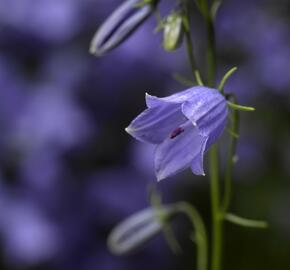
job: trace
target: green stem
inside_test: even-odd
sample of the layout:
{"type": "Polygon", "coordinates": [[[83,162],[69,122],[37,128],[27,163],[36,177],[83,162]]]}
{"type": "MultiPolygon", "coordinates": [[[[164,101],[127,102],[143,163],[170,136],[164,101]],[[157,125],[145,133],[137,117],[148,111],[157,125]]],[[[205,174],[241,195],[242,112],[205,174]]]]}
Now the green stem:
{"type": "Polygon", "coordinates": [[[221,270],[222,253],[223,221],[222,215],[220,211],[220,194],[219,185],[218,154],[218,148],[216,144],[211,147],[210,154],[210,177],[211,197],[212,219],[212,253],[211,270],[221,270]]]}
{"type": "Polygon", "coordinates": [[[210,13],[208,10],[208,14],[206,18],[206,26],[208,39],[207,50],[207,55],[208,71],[207,75],[208,83],[209,86],[214,86],[215,82],[216,68],[216,58],[215,39],[215,33],[213,21],[210,15],[210,13]]]}
{"type": "MultiPolygon", "coordinates": [[[[232,190],[232,178],[234,162],[235,152],[236,152],[237,138],[236,136],[231,135],[228,154],[228,158],[226,170],[225,175],[224,197],[223,200],[223,208],[224,214],[226,214],[229,208],[231,200],[232,190]]],[[[233,113],[233,121],[232,125],[231,130],[234,134],[238,134],[239,124],[239,113],[237,110],[233,110],[232,115],[233,113]]]]}
{"type": "MultiPolygon", "coordinates": [[[[220,270],[222,262],[223,231],[223,216],[220,207],[220,201],[219,178],[218,149],[218,145],[212,145],[210,152],[210,181],[211,197],[212,219],[212,237],[211,270],[220,270]]],[[[207,1],[203,1],[207,11],[205,16],[207,33],[207,56],[208,70],[207,74],[208,84],[210,87],[214,87],[215,83],[216,69],[216,60],[215,37],[215,32],[213,20],[208,6],[207,1]]]]}
{"type": "Polygon", "coordinates": [[[199,85],[203,85],[203,84],[200,73],[197,67],[194,55],[193,44],[190,31],[190,26],[189,28],[190,22],[190,16],[189,7],[187,7],[187,9],[185,11],[184,21],[187,23],[184,23],[185,37],[186,43],[187,53],[189,60],[190,67],[193,75],[197,84],[199,85]]]}
{"type": "Polygon", "coordinates": [[[185,36],[186,42],[187,52],[189,59],[189,61],[192,73],[194,77],[197,84],[202,85],[201,77],[199,72],[196,66],[196,64],[193,52],[193,45],[191,37],[190,31],[185,31],[185,36]]]}
{"type": "Polygon", "coordinates": [[[208,239],[205,226],[203,221],[197,210],[190,204],[186,202],[181,202],[176,204],[176,211],[178,212],[182,212],[188,216],[195,230],[195,232],[193,236],[193,240],[196,242],[197,248],[197,270],[207,270],[208,256],[208,243],[207,245],[208,240],[206,239],[208,239]]]}

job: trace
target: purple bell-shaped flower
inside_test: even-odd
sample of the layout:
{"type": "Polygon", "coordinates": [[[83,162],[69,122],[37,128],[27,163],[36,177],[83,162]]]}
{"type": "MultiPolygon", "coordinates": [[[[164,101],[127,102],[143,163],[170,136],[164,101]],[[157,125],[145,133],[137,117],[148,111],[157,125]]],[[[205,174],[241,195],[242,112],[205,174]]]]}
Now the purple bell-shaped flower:
{"type": "Polygon", "coordinates": [[[218,90],[202,86],[197,86],[163,98],[160,98],[146,94],[146,103],[148,108],[135,118],[126,129],[128,133],[138,140],[158,145],[155,152],[155,168],[157,179],[161,180],[177,173],[191,166],[192,172],[197,175],[204,175],[203,162],[204,154],[209,148],[220,136],[225,128],[228,112],[226,99],[218,90]]]}

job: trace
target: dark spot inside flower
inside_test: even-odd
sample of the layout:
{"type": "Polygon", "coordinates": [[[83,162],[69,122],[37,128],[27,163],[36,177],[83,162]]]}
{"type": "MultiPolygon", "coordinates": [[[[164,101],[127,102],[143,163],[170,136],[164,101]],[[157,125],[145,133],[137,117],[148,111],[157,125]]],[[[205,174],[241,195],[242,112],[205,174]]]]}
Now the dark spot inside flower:
{"type": "Polygon", "coordinates": [[[183,128],[179,127],[177,128],[171,133],[170,138],[171,139],[173,139],[185,131],[183,128]]]}

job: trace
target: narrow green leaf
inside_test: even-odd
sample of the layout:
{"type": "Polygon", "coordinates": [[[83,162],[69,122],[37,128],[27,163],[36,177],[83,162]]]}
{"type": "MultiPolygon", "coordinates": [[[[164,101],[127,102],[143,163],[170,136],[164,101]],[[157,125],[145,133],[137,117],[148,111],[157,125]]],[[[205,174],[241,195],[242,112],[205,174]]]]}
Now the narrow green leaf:
{"type": "Polygon", "coordinates": [[[264,221],[253,220],[240,217],[236,215],[231,213],[227,213],[225,216],[225,220],[226,220],[234,224],[245,227],[255,228],[264,229],[268,228],[268,223],[264,221]]]}
{"type": "Polygon", "coordinates": [[[197,70],[193,73],[195,73],[195,77],[198,84],[198,85],[203,86],[204,84],[201,78],[200,72],[197,70]]]}
{"type": "Polygon", "coordinates": [[[220,91],[223,91],[224,86],[226,82],[229,78],[237,69],[237,67],[234,67],[232,68],[225,74],[220,83],[218,87],[219,92],[220,91]]]}
{"type": "Polygon", "coordinates": [[[255,111],[255,108],[246,106],[242,106],[231,102],[229,101],[227,101],[228,106],[233,109],[235,110],[246,111],[255,111]]]}

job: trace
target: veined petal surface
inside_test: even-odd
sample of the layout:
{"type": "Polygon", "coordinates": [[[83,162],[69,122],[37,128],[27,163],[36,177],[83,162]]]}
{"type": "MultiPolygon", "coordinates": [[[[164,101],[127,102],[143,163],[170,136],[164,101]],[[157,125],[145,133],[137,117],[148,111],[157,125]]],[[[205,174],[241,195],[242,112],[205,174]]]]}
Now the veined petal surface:
{"type": "Polygon", "coordinates": [[[209,138],[207,137],[206,136],[204,140],[202,143],[201,147],[200,154],[198,155],[192,160],[191,167],[192,172],[196,175],[200,175],[205,176],[204,168],[203,165],[204,155],[208,149],[208,147],[206,147],[210,144],[208,144],[209,138]]]}
{"type": "Polygon", "coordinates": [[[218,109],[218,110],[226,105],[226,101],[224,97],[216,90],[214,89],[206,88],[198,94],[194,95],[183,103],[182,106],[182,111],[184,115],[194,123],[197,124],[203,121],[203,118],[205,118],[209,116],[215,115],[215,110],[218,109]]]}
{"type": "Polygon", "coordinates": [[[133,136],[139,140],[149,142],[157,145],[155,153],[155,168],[157,179],[160,180],[172,176],[185,169],[191,167],[192,172],[197,175],[204,175],[203,162],[204,155],[210,147],[221,136],[226,124],[228,111],[226,99],[218,90],[202,86],[196,86],[175,94],[161,98],[146,94],[146,103],[148,108],[135,119],[126,130],[133,136]]]}
{"type": "MultiPolygon", "coordinates": [[[[155,153],[155,168],[157,179],[161,180],[170,176],[174,175],[179,172],[191,166],[194,159],[197,162],[202,161],[205,147],[204,146],[208,138],[200,135],[199,134],[198,129],[194,127],[190,121],[188,121],[186,127],[183,132],[173,139],[169,138],[165,139],[162,143],[157,146],[155,153]]],[[[200,171],[200,174],[203,174],[203,169],[197,168],[196,172],[200,171]]]]}
{"type": "Polygon", "coordinates": [[[166,97],[158,97],[150,95],[146,93],[146,104],[148,107],[152,107],[166,103],[182,103],[196,95],[203,94],[205,90],[204,88],[211,90],[212,89],[201,86],[195,86],[181,92],[176,93],[166,97]]]}
{"type": "Polygon", "coordinates": [[[183,124],[187,120],[181,111],[180,105],[176,104],[165,104],[149,108],[144,111],[132,121],[130,125],[126,129],[126,131],[135,138],[139,140],[144,142],[148,142],[154,144],[158,144],[164,141],[178,126],[183,124]]]}

